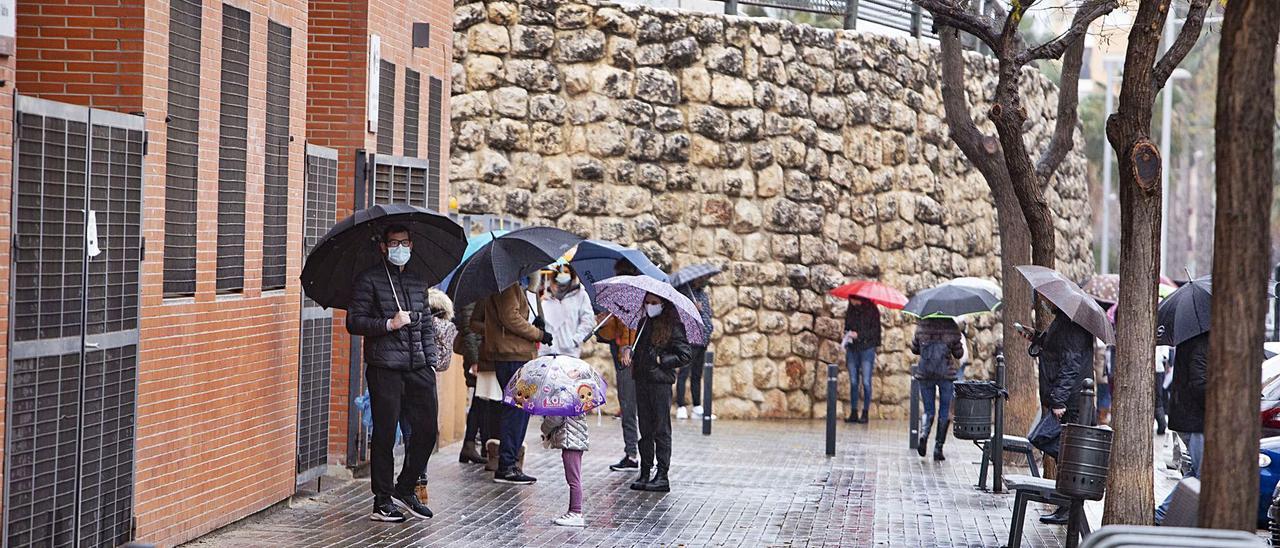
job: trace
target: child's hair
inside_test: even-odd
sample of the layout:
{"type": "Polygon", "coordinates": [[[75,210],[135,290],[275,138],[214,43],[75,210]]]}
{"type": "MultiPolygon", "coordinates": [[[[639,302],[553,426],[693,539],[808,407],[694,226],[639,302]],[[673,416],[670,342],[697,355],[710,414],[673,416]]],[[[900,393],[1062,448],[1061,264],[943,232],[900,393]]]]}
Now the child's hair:
{"type": "Polygon", "coordinates": [[[448,321],[452,321],[454,314],[454,308],[453,303],[449,297],[441,290],[434,288],[430,288],[427,293],[428,299],[428,304],[431,310],[432,315],[448,321]]]}

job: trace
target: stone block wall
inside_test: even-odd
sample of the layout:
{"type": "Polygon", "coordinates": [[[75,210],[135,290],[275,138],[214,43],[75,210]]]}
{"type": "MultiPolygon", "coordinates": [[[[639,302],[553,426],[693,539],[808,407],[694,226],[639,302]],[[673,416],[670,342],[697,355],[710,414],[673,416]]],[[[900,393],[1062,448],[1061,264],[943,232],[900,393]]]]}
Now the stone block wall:
{"type": "MultiPolygon", "coordinates": [[[[813,28],[778,21],[600,3],[551,0],[456,1],[452,79],[451,187],[461,212],[504,214],[638,247],[666,269],[709,261],[725,267],[713,284],[716,413],[724,417],[808,417],[825,415],[825,368],[819,364],[845,360],[839,345],[845,304],[825,292],[852,278],[876,278],[911,293],[956,276],[999,277],[999,249],[994,208],[985,182],[949,140],[941,107],[937,46],[916,40],[813,28]]],[[[1060,268],[1077,279],[1092,271],[1082,136],[1047,193],[1058,218],[1060,268]]],[[[873,416],[900,416],[907,406],[912,320],[887,310],[883,343],[875,371],[873,416]]],[[[1050,138],[1057,88],[1038,73],[1028,70],[1023,98],[1028,112],[1027,141],[1038,148],[1050,138]]],[[[990,314],[968,327],[978,376],[983,376],[998,334],[990,314]]],[[[981,108],[994,92],[993,62],[970,55],[968,92],[981,108]]],[[[590,348],[587,353],[611,375],[606,349],[590,348]]],[[[847,373],[841,373],[840,398],[848,401],[847,373]]]]}

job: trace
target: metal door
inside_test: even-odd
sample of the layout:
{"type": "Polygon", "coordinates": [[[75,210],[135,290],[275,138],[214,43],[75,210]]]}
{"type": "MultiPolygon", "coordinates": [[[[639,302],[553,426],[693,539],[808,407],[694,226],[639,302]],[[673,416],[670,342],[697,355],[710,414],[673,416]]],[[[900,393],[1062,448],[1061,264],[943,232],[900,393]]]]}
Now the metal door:
{"type": "MultiPolygon", "coordinates": [[[[327,464],[333,323],[333,310],[325,309],[304,295],[302,299],[300,344],[297,458],[297,483],[301,484],[322,475],[327,464]]],[[[336,182],[338,156],[336,150],[308,144],[306,148],[305,192],[303,245],[303,259],[335,222],[337,193],[336,182]]]]}
{"type": "Polygon", "coordinates": [[[146,144],[143,118],[17,95],[13,200],[12,298],[6,427],[4,533],[7,546],[114,547],[131,538],[136,380],[138,349],[139,268],[142,257],[142,163],[146,144]]]}

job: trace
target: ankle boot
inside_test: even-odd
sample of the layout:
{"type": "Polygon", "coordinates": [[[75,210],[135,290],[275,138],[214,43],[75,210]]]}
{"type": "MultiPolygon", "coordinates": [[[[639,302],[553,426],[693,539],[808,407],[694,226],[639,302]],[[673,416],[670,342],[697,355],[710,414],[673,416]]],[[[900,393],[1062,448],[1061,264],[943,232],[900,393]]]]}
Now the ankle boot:
{"type": "Polygon", "coordinates": [[[943,448],[947,437],[950,424],[950,420],[944,420],[939,423],[939,427],[936,436],[936,441],[933,456],[933,461],[945,461],[945,457],[943,453],[943,448]]]}
{"type": "Polygon", "coordinates": [[[652,480],[646,484],[644,490],[652,492],[670,492],[670,486],[666,469],[659,468],[656,474],[652,480]]]}
{"type": "Polygon", "coordinates": [[[857,421],[860,423],[865,424],[869,422],[868,410],[864,408],[861,413],[861,418],[857,421]]]}
{"type": "Polygon", "coordinates": [[[528,444],[522,444],[518,452],[517,457],[517,469],[523,471],[524,467],[523,468],[527,445],[528,444]]]}
{"type": "Polygon", "coordinates": [[[927,447],[928,437],[933,424],[933,416],[927,416],[919,433],[917,448],[918,455],[921,457],[925,457],[927,452],[927,447]]]}
{"type": "Polygon", "coordinates": [[[473,464],[486,464],[486,460],[480,454],[477,441],[472,440],[467,440],[462,443],[461,451],[459,457],[459,462],[473,464]]]}
{"type": "Polygon", "coordinates": [[[500,441],[495,439],[490,439],[485,442],[486,461],[485,468],[486,471],[493,472],[497,471],[499,462],[500,441]]]}
{"type": "Polygon", "coordinates": [[[646,467],[642,469],[638,478],[630,484],[630,489],[635,490],[646,490],[646,488],[650,482],[650,469],[646,467]]]}

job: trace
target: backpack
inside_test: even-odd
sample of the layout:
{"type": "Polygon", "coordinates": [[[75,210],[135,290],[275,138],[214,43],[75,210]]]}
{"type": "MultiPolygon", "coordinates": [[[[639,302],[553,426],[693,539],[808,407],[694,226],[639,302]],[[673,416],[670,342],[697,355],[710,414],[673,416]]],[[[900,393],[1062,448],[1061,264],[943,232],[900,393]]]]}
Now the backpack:
{"type": "Polygon", "coordinates": [[[950,353],[949,345],[944,340],[933,340],[921,345],[920,360],[917,366],[916,378],[926,380],[938,380],[954,378],[954,374],[948,357],[950,353]]]}

